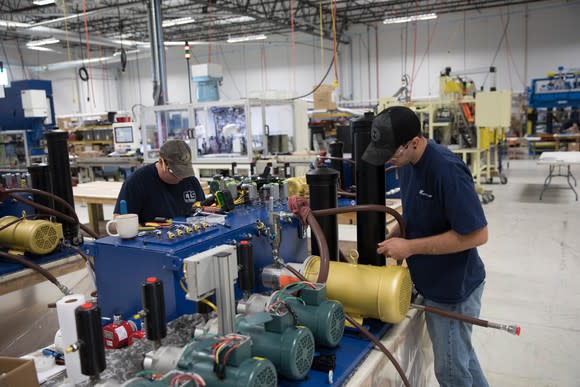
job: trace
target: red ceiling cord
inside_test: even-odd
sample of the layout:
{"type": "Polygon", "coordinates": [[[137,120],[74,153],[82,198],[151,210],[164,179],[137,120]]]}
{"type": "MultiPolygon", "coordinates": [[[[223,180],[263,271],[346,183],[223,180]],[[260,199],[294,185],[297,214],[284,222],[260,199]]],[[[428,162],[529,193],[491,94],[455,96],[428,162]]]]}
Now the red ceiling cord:
{"type": "Polygon", "coordinates": [[[291,54],[292,76],[292,86],[293,90],[296,90],[296,49],[295,28],[294,5],[294,0],[290,0],[290,13],[291,35],[291,54]]]}
{"type": "Polygon", "coordinates": [[[332,0],[332,18],[333,40],[333,62],[335,79],[334,82],[335,85],[338,86],[338,72],[337,49],[337,45],[336,22],[337,11],[336,4],[336,0],[332,0]]]}

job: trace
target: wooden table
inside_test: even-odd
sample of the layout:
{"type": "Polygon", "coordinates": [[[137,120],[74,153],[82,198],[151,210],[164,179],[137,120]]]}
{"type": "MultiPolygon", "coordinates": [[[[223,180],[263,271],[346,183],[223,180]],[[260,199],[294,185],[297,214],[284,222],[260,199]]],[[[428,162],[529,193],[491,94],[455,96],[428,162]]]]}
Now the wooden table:
{"type": "Polygon", "coordinates": [[[94,182],[79,184],[73,188],[73,194],[75,203],[86,203],[88,210],[90,227],[99,235],[99,221],[104,220],[103,211],[103,204],[114,205],[122,186],[123,182],[116,182],[96,181],[94,182]]]}

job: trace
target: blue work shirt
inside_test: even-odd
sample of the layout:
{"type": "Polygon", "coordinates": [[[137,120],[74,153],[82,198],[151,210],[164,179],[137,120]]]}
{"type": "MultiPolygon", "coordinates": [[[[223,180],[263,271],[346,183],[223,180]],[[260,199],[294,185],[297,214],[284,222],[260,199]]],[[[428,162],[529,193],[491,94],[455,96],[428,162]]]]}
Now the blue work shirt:
{"type": "MultiPolygon", "coordinates": [[[[415,165],[409,164],[399,169],[402,197],[403,215],[406,225],[406,239],[413,239],[432,236],[452,230],[463,236],[487,226],[487,222],[475,188],[471,172],[462,160],[445,147],[430,140],[421,158],[415,165]]],[[[440,255],[413,255],[407,260],[413,282],[417,290],[428,299],[443,303],[456,303],[464,301],[485,279],[485,269],[476,247],[456,253],[440,255]]]]}
{"type": "Polygon", "coordinates": [[[135,213],[139,215],[139,222],[142,223],[154,220],[155,217],[171,218],[189,216],[192,212],[192,206],[195,202],[204,200],[205,196],[202,188],[197,178],[193,177],[186,178],[175,184],[166,184],[159,176],[155,163],[140,167],[124,183],[119,194],[114,211],[117,215],[119,212],[119,204],[120,200],[125,200],[127,204],[127,209],[128,213],[135,213]]]}

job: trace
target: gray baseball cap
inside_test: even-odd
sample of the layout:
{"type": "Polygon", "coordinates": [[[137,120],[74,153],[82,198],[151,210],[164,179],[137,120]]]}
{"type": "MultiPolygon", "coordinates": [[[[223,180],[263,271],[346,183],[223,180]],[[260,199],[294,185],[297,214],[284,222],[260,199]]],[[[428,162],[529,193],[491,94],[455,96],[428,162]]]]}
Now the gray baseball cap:
{"type": "Polygon", "coordinates": [[[160,157],[166,161],[170,172],[180,179],[183,179],[194,175],[194,171],[192,165],[192,157],[191,150],[188,144],[181,140],[167,140],[162,146],[159,153],[160,157]]]}

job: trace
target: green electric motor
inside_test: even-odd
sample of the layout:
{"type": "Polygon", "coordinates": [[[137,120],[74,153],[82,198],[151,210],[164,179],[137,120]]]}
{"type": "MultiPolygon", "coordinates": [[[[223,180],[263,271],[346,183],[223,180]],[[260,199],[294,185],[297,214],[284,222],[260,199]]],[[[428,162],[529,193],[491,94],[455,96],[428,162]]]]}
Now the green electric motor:
{"type": "Polygon", "coordinates": [[[305,377],[312,365],[315,348],[315,342],[311,330],[304,326],[297,326],[294,316],[287,312],[279,316],[261,312],[249,316],[239,317],[237,321],[237,330],[240,334],[250,336],[252,340],[252,352],[254,356],[264,357],[272,361],[280,375],[293,380],[299,380],[305,377]]]}
{"type": "Polygon", "coordinates": [[[314,288],[306,287],[299,291],[297,295],[298,299],[291,297],[285,299],[284,301],[297,316],[298,323],[307,327],[311,330],[317,344],[326,347],[333,348],[337,346],[343,336],[345,323],[345,314],[343,306],[340,302],[327,300],[327,295],[326,286],[321,284],[316,284],[314,288]],[[300,298],[304,303],[299,300],[300,298]]]}
{"type": "MultiPolygon", "coordinates": [[[[253,357],[251,339],[247,336],[233,334],[224,336],[208,336],[193,340],[183,348],[165,346],[147,354],[144,361],[144,368],[150,370],[164,373],[174,369],[182,372],[198,374],[205,382],[207,386],[234,387],[277,387],[277,376],[276,369],[269,359],[253,357]]],[[[141,387],[139,383],[130,387],[141,387]]]]}

